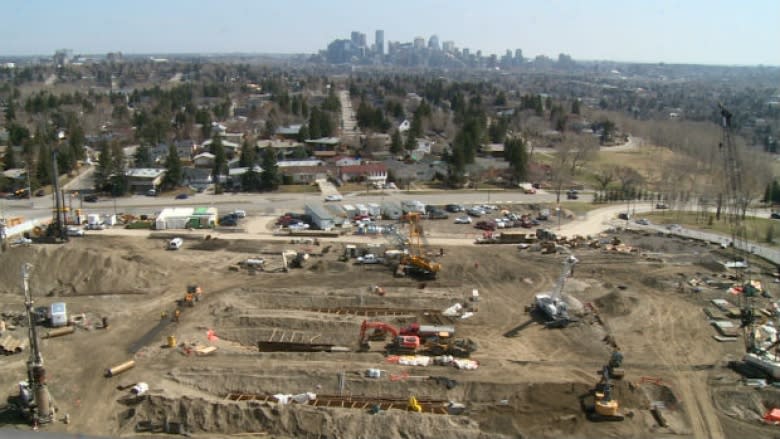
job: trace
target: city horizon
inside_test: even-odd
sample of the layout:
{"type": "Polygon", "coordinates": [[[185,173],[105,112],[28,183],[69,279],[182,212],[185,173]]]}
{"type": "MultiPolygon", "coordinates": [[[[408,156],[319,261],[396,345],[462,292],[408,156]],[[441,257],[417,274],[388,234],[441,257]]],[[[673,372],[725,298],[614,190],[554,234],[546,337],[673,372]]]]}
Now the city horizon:
{"type": "Polygon", "coordinates": [[[500,56],[508,49],[520,48],[528,59],[541,55],[553,58],[562,53],[578,60],[598,60],[633,63],[752,66],[780,64],[773,44],[780,39],[780,30],[773,26],[770,12],[778,8],[771,1],[753,0],[746,6],[735,8],[725,2],[691,2],[672,6],[640,3],[627,5],[611,0],[600,0],[587,7],[556,2],[543,5],[529,5],[495,0],[474,9],[468,2],[454,1],[445,8],[437,2],[366,5],[347,0],[325,7],[315,2],[300,1],[293,7],[278,4],[258,5],[251,2],[236,1],[218,9],[196,2],[167,2],[163,4],[142,1],[134,8],[119,6],[110,15],[102,14],[98,3],[90,0],[68,5],[45,5],[33,2],[8,7],[9,24],[0,30],[4,45],[3,57],[31,56],[51,53],[64,47],[88,54],[119,52],[127,54],[212,54],[235,53],[264,54],[318,54],[331,41],[349,36],[349,32],[356,29],[371,36],[376,29],[385,29],[385,42],[408,42],[421,35],[426,40],[437,34],[442,41],[454,41],[457,46],[500,56]],[[733,29],[735,23],[743,23],[740,33],[727,33],[721,29],[733,29]],[[172,25],[169,19],[172,15],[178,18],[172,25]],[[36,33],[26,31],[38,25],[36,33]],[[480,33],[470,32],[478,25],[480,33]]]}

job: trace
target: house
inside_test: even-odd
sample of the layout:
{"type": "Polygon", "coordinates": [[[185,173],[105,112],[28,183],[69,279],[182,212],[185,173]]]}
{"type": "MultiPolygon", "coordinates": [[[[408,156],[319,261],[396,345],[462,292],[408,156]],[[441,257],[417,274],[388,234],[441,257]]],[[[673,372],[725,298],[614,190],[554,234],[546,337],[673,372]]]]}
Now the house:
{"type": "MultiPolygon", "coordinates": [[[[222,144],[224,148],[226,155],[230,157],[237,155],[240,148],[240,144],[238,143],[227,140],[222,140],[222,144]]],[[[204,151],[210,151],[210,146],[213,142],[213,139],[208,139],[201,144],[201,149],[204,151]]]]}
{"type": "Polygon", "coordinates": [[[382,163],[368,163],[357,165],[343,166],[339,168],[339,176],[342,181],[355,181],[359,182],[366,181],[378,185],[384,186],[387,179],[387,167],[382,163]]]}
{"type": "Polygon", "coordinates": [[[398,129],[399,133],[401,133],[405,132],[409,130],[411,126],[410,122],[407,120],[405,120],[399,124],[398,129]]]}
{"type": "Polygon", "coordinates": [[[303,126],[302,124],[294,124],[291,125],[280,127],[276,129],[275,134],[284,138],[293,139],[297,138],[303,126]]]}
{"type": "Polygon", "coordinates": [[[145,192],[149,190],[158,188],[162,182],[165,173],[165,169],[153,168],[128,168],[125,173],[127,180],[128,187],[131,192],[145,192]]]}
{"type": "MultiPolygon", "coordinates": [[[[194,142],[190,140],[179,140],[172,143],[176,149],[177,154],[180,160],[188,162],[192,160],[192,157],[195,151],[196,146],[194,142]]],[[[169,145],[166,143],[161,143],[151,148],[151,156],[154,162],[163,162],[168,155],[169,151],[169,145]]]]}
{"type": "Polygon", "coordinates": [[[274,139],[270,140],[266,139],[267,140],[258,140],[256,143],[257,148],[262,149],[269,148],[269,147],[274,149],[278,158],[280,156],[285,157],[292,155],[297,150],[304,147],[303,143],[291,140],[278,140],[274,139]]]}
{"type": "Polygon", "coordinates": [[[424,158],[417,162],[409,164],[395,160],[386,160],[382,162],[394,175],[396,182],[407,182],[414,181],[429,182],[433,180],[437,174],[443,175],[447,175],[447,167],[445,163],[440,161],[435,160],[429,156],[424,158]]]}
{"type": "Polygon", "coordinates": [[[327,179],[329,175],[333,174],[335,168],[328,166],[287,166],[283,167],[279,167],[279,172],[281,173],[286,184],[310,184],[319,179],[327,179]]]}
{"type": "Polygon", "coordinates": [[[333,157],[337,155],[337,149],[340,143],[340,139],[336,137],[325,137],[323,138],[306,140],[306,144],[313,148],[314,157],[333,157]]]}
{"type": "Polygon", "coordinates": [[[503,143],[492,143],[486,144],[481,146],[481,152],[486,155],[493,157],[500,158],[504,156],[505,147],[503,143]]]}
{"type": "Polygon", "coordinates": [[[335,161],[336,162],[334,162],[337,167],[350,166],[359,165],[363,162],[360,158],[348,157],[334,157],[335,161]]]}
{"type": "Polygon", "coordinates": [[[192,161],[195,167],[200,168],[213,168],[215,163],[215,155],[209,152],[203,152],[193,157],[192,161]]]}
{"type": "Polygon", "coordinates": [[[210,168],[184,167],[182,168],[183,182],[184,184],[198,189],[206,187],[213,183],[212,172],[210,168]]]}

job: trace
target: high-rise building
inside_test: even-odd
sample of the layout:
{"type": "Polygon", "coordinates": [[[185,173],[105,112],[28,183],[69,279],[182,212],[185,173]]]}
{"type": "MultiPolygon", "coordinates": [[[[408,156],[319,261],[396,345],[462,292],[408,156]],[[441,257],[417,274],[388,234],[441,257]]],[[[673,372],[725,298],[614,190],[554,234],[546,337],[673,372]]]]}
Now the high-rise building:
{"type": "Polygon", "coordinates": [[[419,36],[414,38],[414,43],[413,47],[416,49],[421,49],[425,48],[425,39],[422,37],[419,36]]]}
{"type": "Polygon", "coordinates": [[[462,53],[464,57],[469,57],[470,55],[470,49],[468,48],[463,48],[462,53]]]}
{"type": "Polygon", "coordinates": [[[521,49],[516,49],[515,52],[515,61],[519,64],[523,62],[523,54],[521,49]]]}
{"type": "Polygon", "coordinates": [[[437,35],[432,35],[429,39],[428,44],[428,48],[434,50],[439,50],[440,48],[439,43],[439,39],[437,35]]]}
{"type": "Polygon", "coordinates": [[[455,46],[454,41],[449,40],[451,41],[444,41],[442,44],[442,50],[446,52],[451,53],[455,52],[455,46]]]}
{"type": "Polygon", "coordinates": [[[363,33],[356,31],[352,31],[350,41],[357,47],[366,47],[367,45],[366,35],[363,33]]]}
{"type": "Polygon", "coordinates": [[[380,55],[384,55],[384,31],[382,30],[376,30],[375,33],[375,42],[376,52],[380,55]]]}

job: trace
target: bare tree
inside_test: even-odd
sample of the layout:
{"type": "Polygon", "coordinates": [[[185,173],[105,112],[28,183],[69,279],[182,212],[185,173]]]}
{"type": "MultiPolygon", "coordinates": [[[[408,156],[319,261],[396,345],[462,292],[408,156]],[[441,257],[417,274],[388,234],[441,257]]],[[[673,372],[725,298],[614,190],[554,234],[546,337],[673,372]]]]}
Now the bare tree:
{"type": "Polygon", "coordinates": [[[605,191],[610,184],[615,181],[616,175],[616,170],[614,166],[602,166],[595,171],[594,178],[598,184],[599,190],[605,191]]]}

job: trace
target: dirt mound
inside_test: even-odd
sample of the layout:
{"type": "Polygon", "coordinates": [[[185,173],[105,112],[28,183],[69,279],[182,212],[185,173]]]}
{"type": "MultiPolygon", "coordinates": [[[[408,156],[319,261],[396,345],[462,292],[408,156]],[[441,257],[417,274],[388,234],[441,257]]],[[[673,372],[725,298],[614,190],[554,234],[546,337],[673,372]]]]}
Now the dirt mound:
{"type": "Polygon", "coordinates": [[[624,292],[616,290],[595,300],[595,303],[601,313],[613,316],[625,316],[631,313],[637,305],[639,301],[637,298],[629,296],[624,292]]]}
{"type": "Polygon", "coordinates": [[[0,271],[0,293],[13,293],[21,290],[21,267],[23,263],[31,263],[33,267],[30,282],[31,287],[37,294],[57,296],[121,294],[143,294],[166,277],[166,273],[140,253],[125,253],[101,251],[93,248],[69,244],[60,246],[41,245],[15,249],[0,255],[0,265],[7,268],[0,271]]]}
{"type": "Polygon", "coordinates": [[[364,411],[357,409],[352,410],[319,408],[302,405],[279,405],[272,403],[245,403],[215,402],[194,398],[171,399],[161,396],[149,396],[136,405],[127,409],[118,417],[119,431],[123,434],[132,434],[137,425],[145,421],[161,427],[164,421],[182,423],[187,433],[231,434],[266,432],[273,437],[285,438],[290,437],[345,438],[368,437],[380,439],[390,439],[414,437],[445,437],[457,439],[486,438],[501,438],[506,436],[483,434],[476,423],[465,418],[413,413],[397,410],[384,411],[374,416],[365,416],[364,411]]]}

